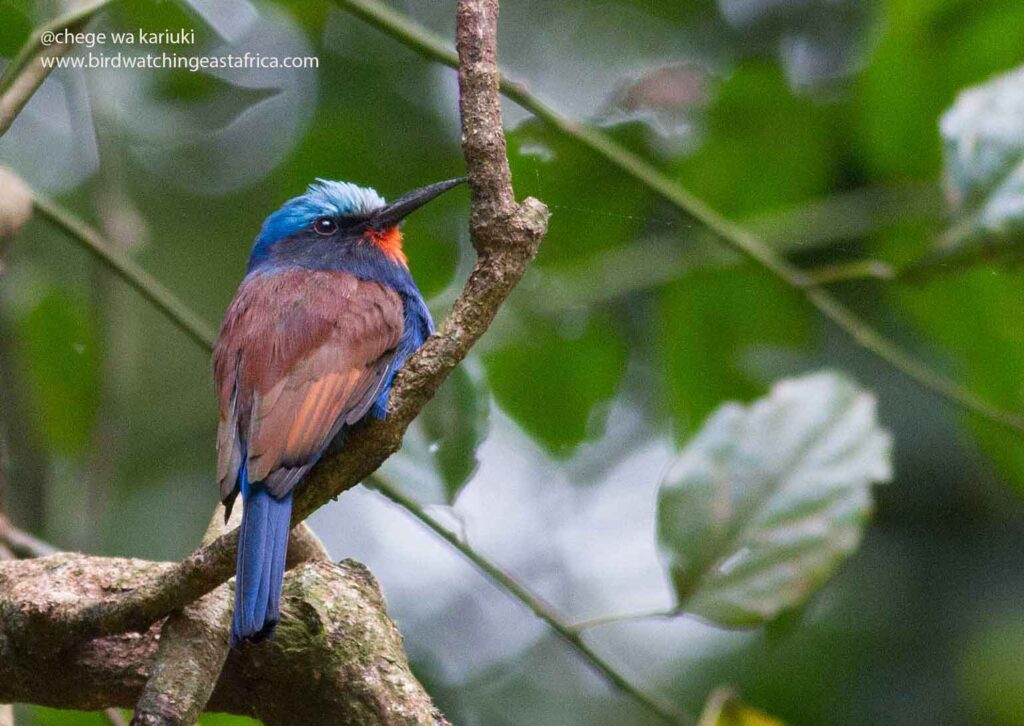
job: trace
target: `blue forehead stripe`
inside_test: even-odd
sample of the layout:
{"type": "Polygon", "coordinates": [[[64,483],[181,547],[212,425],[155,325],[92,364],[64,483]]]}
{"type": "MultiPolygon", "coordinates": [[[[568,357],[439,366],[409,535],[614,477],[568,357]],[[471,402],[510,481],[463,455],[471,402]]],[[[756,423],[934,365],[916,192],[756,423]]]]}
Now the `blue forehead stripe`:
{"type": "Polygon", "coordinates": [[[257,246],[269,244],[289,236],[309,226],[319,217],[333,217],[369,214],[385,206],[386,202],[374,189],[361,187],[351,183],[319,179],[310,185],[304,194],[288,201],[266,219],[256,241],[257,246]]]}

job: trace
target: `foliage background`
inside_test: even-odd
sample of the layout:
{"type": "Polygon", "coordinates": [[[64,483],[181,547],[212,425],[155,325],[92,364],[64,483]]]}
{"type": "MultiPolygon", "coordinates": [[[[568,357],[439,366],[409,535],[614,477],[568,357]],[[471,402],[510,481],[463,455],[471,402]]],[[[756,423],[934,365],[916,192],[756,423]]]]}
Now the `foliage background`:
{"type": "MultiPolygon", "coordinates": [[[[422,426],[387,472],[472,542],[572,618],[670,605],[672,592],[654,546],[655,496],[661,475],[677,448],[722,401],[760,397],[777,378],[826,367],[843,370],[878,395],[882,422],[895,438],[895,483],[877,491],[877,510],[863,547],[807,608],[756,632],[727,632],[688,618],[604,626],[588,639],[635,680],[697,710],[713,687],[731,682],[748,701],[792,724],[1024,724],[1024,572],[1019,565],[1024,539],[1024,455],[1020,440],[964,416],[861,351],[787,289],[728,255],[698,226],[509,103],[511,159],[517,192],[543,198],[555,215],[538,260],[451,392],[459,425],[422,426]],[[480,466],[447,506],[469,464],[465,455],[477,441],[480,466]]],[[[900,265],[932,250],[950,222],[940,190],[943,158],[937,120],[961,90],[1024,63],[1024,5],[1014,0],[617,0],[518,0],[502,8],[502,66],[562,112],[600,125],[724,213],[760,229],[804,267],[871,257],[900,265]]],[[[0,160],[95,223],[208,320],[218,321],[241,276],[248,248],[263,217],[318,176],[356,180],[390,196],[461,172],[454,77],[330,4],[123,0],[105,12],[95,28],[197,28],[197,53],[226,44],[269,54],[319,56],[319,71],[208,75],[179,72],[56,72],[0,143],[0,160]]],[[[216,496],[212,480],[215,412],[207,355],[47,225],[35,221],[8,252],[0,294],[0,411],[7,447],[12,519],[61,546],[110,555],[180,559],[198,540],[216,496]]],[[[643,724],[648,716],[602,683],[538,622],[398,508],[360,487],[317,514],[312,522],[335,556],[360,558],[379,577],[421,678],[452,720],[461,724],[643,724]]],[[[1024,314],[1021,272],[1009,264],[967,264],[921,282],[849,282],[835,287],[844,300],[916,353],[1004,408],[1024,408],[1024,314]]],[[[439,316],[470,260],[464,195],[451,194],[411,218],[405,229],[412,269],[439,316]]],[[[0,0],[0,57],[12,57],[35,23],[56,13],[53,3],[0,0]]],[[[392,5],[451,38],[454,1],[405,0],[392,5]]],[[[97,716],[22,708],[23,723],[93,723],[97,716]]]]}

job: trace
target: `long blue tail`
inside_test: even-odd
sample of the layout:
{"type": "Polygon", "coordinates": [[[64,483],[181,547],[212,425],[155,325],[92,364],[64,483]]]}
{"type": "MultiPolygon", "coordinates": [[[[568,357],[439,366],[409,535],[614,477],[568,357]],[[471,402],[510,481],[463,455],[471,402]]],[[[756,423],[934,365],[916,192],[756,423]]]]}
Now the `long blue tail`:
{"type": "Polygon", "coordinates": [[[248,481],[242,481],[243,511],[237,557],[234,610],[230,641],[232,647],[237,648],[244,642],[259,642],[272,634],[279,620],[279,608],[289,534],[292,504],[291,492],[279,499],[274,497],[260,484],[248,485],[248,481]]]}

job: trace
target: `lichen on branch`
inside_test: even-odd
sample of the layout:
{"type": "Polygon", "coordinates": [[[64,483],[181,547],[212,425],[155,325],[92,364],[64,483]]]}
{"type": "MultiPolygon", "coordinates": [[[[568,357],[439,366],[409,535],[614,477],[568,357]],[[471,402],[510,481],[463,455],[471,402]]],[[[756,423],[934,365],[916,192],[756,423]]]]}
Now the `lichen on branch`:
{"type": "MultiPolygon", "coordinates": [[[[245,652],[230,654],[213,690],[206,708],[259,718],[265,724],[447,724],[409,669],[398,630],[389,618],[378,585],[365,567],[349,560],[337,565],[321,559],[302,563],[287,574],[282,597],[283,621],[275,638],[245,652]]],[[[43,558],[0,562],[0,702],[30,702],[53,707],[92,710],[109,707],[134,708],[157,661],[159,623],[142,633],[122,633],[70,645],[46,634],[44,627],[73,612],[75,600],[130,588],[134,581],[166,572],[172,563],[60,553],[43,558]]],[[[220,609],[198,607],[190,612],[195,633],[219,631],[220,609]]]]}

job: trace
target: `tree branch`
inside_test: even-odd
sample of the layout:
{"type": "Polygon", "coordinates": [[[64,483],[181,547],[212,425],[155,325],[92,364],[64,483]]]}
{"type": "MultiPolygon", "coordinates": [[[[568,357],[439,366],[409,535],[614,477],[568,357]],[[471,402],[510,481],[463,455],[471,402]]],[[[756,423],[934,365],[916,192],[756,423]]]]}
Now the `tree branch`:
{"type": "MultiPolygon", "coordinates": [[[[232,598],[228,584],[223,584],[210,593],[169,616],[160,628],[159,645],[151,674],[135,707],[131,726],[164,726],[168,724],[194,724],[206,706],[227,657],[232,598]]],[[[206,545],[225,532],[229,524],[235,528],[240,523],[240,512],[235,511],[229,523],[225,523],[223,505],[217,505],[202,541],[206,545]]]]}
{"type": "MultiPolygon", "coordinates": [[[[233,594],[226,583],[168,617],[160,629],[159,646],[150,677],[136,706],[132,722],[133,726],[164,726],[168,724],[194,724],[204,710],[213,690],[228,654],[228,637],[233,594]]],[[[330,562],[330,558],[324,546],[304,523],[296,528],[289,544],[287,565],[289,569],[308,561],[330,562]]],[[[241,510],[236,508],[230,520],[225,524],[223,505],[217,505],[202,541],[204,546],[240,524],[241,510]]]]}
{"type": "Polygon", "coordinates": [[[43,64],[43,58],[60,58],[73,47],[63,43],[44,44],[42,40],[44,31],[79,30],[100,10],[112,0],[91,0],[33,30],[27,42],[6,68],[0,79],[0,138],[8,130],[17,116],[54,68],[43,64]]]}
{"type": "MultiPolygon", "coordinates": [[[[400,634],[388,617],[376,582],[364,567],[349,560],[338,565],[320,560],[301,564],[286,575],[282,599],[283,618],[276,637],[257,649],[231,654],[214,686],[206,708],[258,718],[267,724],[447,725],[407,666],[400,634]]],[[[130,588],[137,580],[152,579],[173,568],[174,564],[63,553],[44,558],[0,563],[0,702],[30,702],[60,708],[95,710],[112,706],[132,708],[157,668],[158,625],[141,634],[120,634],[71,645],[46,628],[75,612],[73,601],[130,588]]],[[[221,614],[192,609],[203,638],[219,631],[221,614]]]]}
{"type": "Polygon", "coordinates": [[[58,551],[53,546],[36,538],[14,526],[1,511],[0,513],[0,544],[15,557],[23,559],[47,556],[58,551]]]}
{"type": "Polygon", "coordinates": [[[469,175],[472,195],[471,229],[474,245],[481,252],[502,244],[507,237],[507,229],[501,228],[516,211],[501,113],[499,92],[500,78],[497,62],[497,30],[498,0],[459,0],[457,7],[456,32],[456,46],[459,59],[458,80],[461,92],[459,100],[463,150],[469,175]]]}

